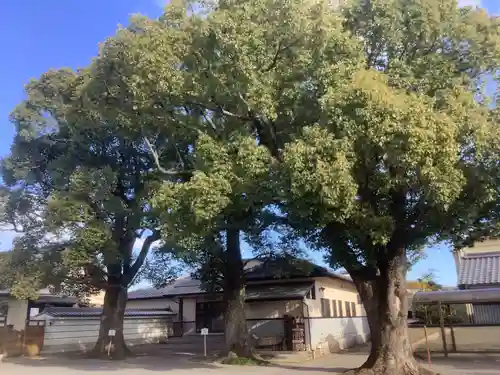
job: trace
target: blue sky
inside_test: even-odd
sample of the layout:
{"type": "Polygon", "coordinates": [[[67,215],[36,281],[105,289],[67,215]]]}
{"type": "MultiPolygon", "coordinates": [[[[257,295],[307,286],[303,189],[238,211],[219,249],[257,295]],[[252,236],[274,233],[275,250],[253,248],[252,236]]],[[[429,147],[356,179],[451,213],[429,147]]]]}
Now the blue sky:
{"type": "MultiPolygon", "coordinates": [[[[160,16],[164,0],[51,0],[26,2],[11,0],[2,0],[0,4],[0,12],[2,19],[0,26],[0,45],[3,57],[0,61],[0,132],[0,156],[7,154],[13,137],[13,128],[8,119],[9,112],[23,99],[23,87],[31,78],[35,78],[50,68],[68,67],[75,68],[86,65],[97,52],[98,43],[113,34],[119,24],[126,24],[130,15],[134,13],[140,13],[153,17],[160,16]]],[[[409,276],[414,279],[430,269],[435,269],[442,284],[455,285],[456,275],[453,259],[448,248],[438,247],[429,250],[429,257],[417,265],[409,276]]],[[[481,3],[477,0],[463,0],[464,5],[480,5],[494,13],[500,13],[500,2],[496,0],[485,0],[481,3]]],[[[0,233],[0,249],[9,249],[13,233],[0,233]]],[[[319,261],[322,257],[316,254],[312,256],[319,261]]]]}

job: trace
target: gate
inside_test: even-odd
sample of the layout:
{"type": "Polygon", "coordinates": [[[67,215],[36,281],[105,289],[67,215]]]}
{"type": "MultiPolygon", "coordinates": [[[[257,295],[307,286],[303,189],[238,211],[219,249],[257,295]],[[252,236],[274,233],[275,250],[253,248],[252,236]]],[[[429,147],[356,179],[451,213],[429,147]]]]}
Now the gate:
{"type": "Polygon", "coordinates": [[[285,340],[286,349],[290,351],[302,351],[306,350],[305,341],[305,326],[303,318],[297,318],[290,316],[285,316],[284,324],[285,340]]]}
{"type": "Polygon", "coordinates": [[[175,321],[171,323],[172,325],[172,329],[170,333],[169,331],[169,336],[174,337],[182,337],[183,335],[183,322],[177,321],[175,321]]]}
{"type": "Polygon", "coordinates": [[[0,327],[0,354],[5,354],[13,356],[17,356],[22,354],[22,332],[16,331],[10,326],[4,326],[6,325],[0,327]]]}
{"type": "Polygon", "coordinates": [[[45,327],[45,321],[29,320],[26,325],[23,340],[24,354],[30,356],[38,356],[43,348],[44,341],[45,327]]]}

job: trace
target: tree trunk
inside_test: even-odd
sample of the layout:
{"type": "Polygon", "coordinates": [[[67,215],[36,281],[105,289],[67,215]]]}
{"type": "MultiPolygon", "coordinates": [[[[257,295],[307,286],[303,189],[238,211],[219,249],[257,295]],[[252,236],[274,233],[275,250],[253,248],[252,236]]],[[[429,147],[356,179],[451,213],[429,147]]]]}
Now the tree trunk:
{"type": "Polygon", "coordinates": [[[367,361],[359,368],[348,373],[359,374],[409,375],[433,374],[433,372],[424,368],[414,359],[409,340],[407,325],[407,312],[408,308],[406,286],[406,256],[404,250],[400,249],[396,253],[393,258],[379,265],[379,273],[374,280],[361,280],[357,274],[352,275],[366,311],[371,333],[371,349],[367,361]]]}
{"type": "Polygon", "coordinates": [[[245,308],[245,285],[235,288],[226,294],[227,298],[225,316],[225,346],[227,354],[231,353],[239,357],[251,357],[252,353],[248,338],[248,332],[246,323],[245,308]]]}
{"type": "Polygon", "coordinates": [[[124,287],[110,287],[105,292],[103,312],[102,312],[98,339],[91,353],[91,356],[101,358],[108,358],[120,360],[132,354],[125,344],[123,330],[125,309],[127,301],[127,289],[124,287]],[[115,335],[110,335],[110,331],[114,331],[115,335]]]}
{"type": "Polygon", "coordinates": [[[376,297],[377,289],[377,283],[373,280],[362,280],[351,275],[356,285],[357,290],[363,304],[365,310],[370,331],[370,336],[371,348],[370,353],[366,361],[361,367],[364,368],[370,368],[375,363],[376,357],[376,350],[374,350],[380,346],[380,340],[379,311],[377,296],[376,297]]]}
{"type": "Polygon", "coordinates": [[[224,300],[226,305],[224,318],[225,322],[225,347],[227,356],[231,353],[240,357],[252,357],[252,352],[249,340],[245,312],[245,280],[240,245],[239,230],[227,230],[226,269],[224,277],[224,300]]]}

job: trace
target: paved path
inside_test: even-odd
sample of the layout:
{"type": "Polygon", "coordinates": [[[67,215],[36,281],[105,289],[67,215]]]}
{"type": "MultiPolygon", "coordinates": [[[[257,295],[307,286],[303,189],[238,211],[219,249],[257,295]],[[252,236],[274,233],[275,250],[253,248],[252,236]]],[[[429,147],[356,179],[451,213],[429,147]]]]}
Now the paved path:
{"type": "MultiPolygon", "coordinates": [[[[123,362],[103,361],[84,359],[51,358],[41,359],[21,359],[4,362],[0,362],[0,375],[91,375],[109,375],[117,373],[125,375],[148,375],[155,372],[166,372],[170,375],[188,375],[188,370],[190,375],[232,374],[255,375],[300,375],[339,374],[348,369],[360,365],[366,357],[365,351],[361,351],[328,356],[298,364],[282,364],[274,366],[226,366],[203,363],[181,355],[174,357],[164,358],[156,356],[140,356],[123,362]]],[[[462,356],[448,360],[436,359],[432,369],[444,375],[491,375],[500,373],[500,356],[477,356],[462,356]]]]}

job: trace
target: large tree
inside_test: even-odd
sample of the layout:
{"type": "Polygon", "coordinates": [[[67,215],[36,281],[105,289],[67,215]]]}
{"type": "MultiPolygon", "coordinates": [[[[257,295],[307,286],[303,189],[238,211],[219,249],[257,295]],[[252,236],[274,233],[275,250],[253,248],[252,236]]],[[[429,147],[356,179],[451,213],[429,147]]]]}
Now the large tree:
{"type": "MultiPolygon", "coordinates": [[[[368,314],[373,344],[369,359],[358,372],[392,374],[416,374],[424,372],[412,357],[407,335],[405,275],[408,251],[415,251],[433,239],[466,237],[472,225],[484,230],[494,226],[498,195],[499,128],[495,112],[480,91],[480,81],[499,71],[499,22],[480,10],[458,9],[455,0],[403,0],[355,1],[342,15],[332,10],[328,1],[224,0],[189,13],[186,2],[173,2],[158,22],[139,17],[130,29],[121,31],[104,46],[93,73],[90,118],[105,124],[115,124],[126,133],[141,134],[142,150],[154,160],[152,168],[168,181],[155,203],[166,202],[172,184],[182,183],[181,193],[188,197],[193,185],[199,201],[188,209],[195,211],[204,197],[209,209],[230,206],[246,198],[260,210],[259,193],[252,188],[240,196],[234,195],[234,186],[248,186],[247,174],[228,181],[225,168],[209,175],[191,173],[199,160],[193,157],[198,142],[209,145],[208,156],[224,157],[236,135],[252,145],[247,161],[266,152],[272,179],[274,213],[283,213],[283,219],[312,245],[328,251],[331,262],[344,267],[355,281],[368,314]],[[187,175],[177,173],[189,168],[187,175]]],[[[171,200],[163,214],[177,206],[171,200]]],[[[196,212],[205,218],[205,208],[196,212]]],[[[237,161],[237,152],[228,156],[237,161]]]]}
{"type": "Polygon", "coordinates": [[[185,35],[176,77],[183,77],[173,98],[188,110],[206,114],[205,124],[213,129],[244,130],[269,152],[280,171],[276,196],[285,220],[313,245],[329,252],[331,262],[346,268],[355,281],[368,314],[372,337],[372,351],[359,373],[414,374],[425,372],[413,358],[407,336],[405,275],[408,251],[416,251],[434,239],[457,237],[467,232],[472,224],[483,227],[496,225],[492,207],[497,207],[498,191],[499,130],[494,111],[481,89],[481,82],[499,70],[499,36],[498,21],[481,10],[459,9],[455,0],[405,0],[354,1],[341,17],[322,1],[220,1],[201,17],[180,12],[176,23],[163,22],[159,28],[185,35]]]}
{"type": "Polygon", "coordinates": [[[245,311],[245,289],[246,285],[245,268],[246,261],[242,258],[242,244],[245,239],[253,245],[254,255],[269,257],[278,253],[281,247],[271,246],[270,242],[277,243],[267,236],[271,228],[276,228],[273,212],[264,209],[274,202],[274,179],[270,155],[265,148],[256,144],[254,137],[233,133],[221,140],[202,134],[196,141],[192,151],[193,169],[193,178],[183,183],[166,183],[156,196],[155,207],[163,213],[161,220],[164,237],[170,239],[166,246],[171,246],[174,255],[194,269],[194,276],[200,280],[202,287],[211,292],[219,292],[223,293],[226,352],[242,357],[253,357],[251,342],[249,339],[245,311]]]}
{"type": "MultiPolygon", "coordinates": [[[[66,70],[49,71],[27,85],[25,100],[15,108],[11,116],[16,132],[10,154],[2,160],[3,223],[22,234],[15,241],[12,250],[3,257],[1,282],[17,296],[35,298],[38,289],[48,286],[71,295],[84,296],[105,290],[103,312],[98,339],[94,349],[94,355],[122,358],[129,353],[123,338],[123,320],[128,287],[138,278],[146,260],[156,260],[151,253],[152,245],[161,238],[158,223],[158,212],[152,208],[151,200],[164,177],[159,170],[141,131],[126,131],[120,124],[119,107],[109,103],[109,112],[100,109],[95,94],[106,56],[102,57],[88,68],[77,72],[66,70]],[[116,330],[111,349],[106,348],[111,339],[108,335],[110,330],[116,330]]],[[[155,272],[169,276],[169,265],[156,262],[155,272]]],[[[127,100],[115,91],[107,100],[127,100]]],[[[176,158],[173,151],[171,160],[174,165],[176,158]]],[[[162,138],[157,132],[155,139],[162,138]]]]}

